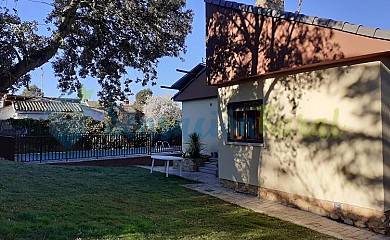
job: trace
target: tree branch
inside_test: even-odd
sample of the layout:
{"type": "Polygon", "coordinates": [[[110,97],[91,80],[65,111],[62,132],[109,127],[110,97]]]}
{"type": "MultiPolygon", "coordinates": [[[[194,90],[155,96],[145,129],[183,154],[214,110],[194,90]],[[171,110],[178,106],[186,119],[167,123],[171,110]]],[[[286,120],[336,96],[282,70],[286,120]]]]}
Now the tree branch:
{"type": "Polygon", "coordinates": [[[54,5],[50,3],[44,2],[46,1],[32,0],[28,0],[28,1],[36,3],[39,3],[51,6],[52,7],[54,7],[54,5]]]}
{"type": "Polygon", "coordinates": [[[61,45],[64,38],[69,34],[72,23],[76,16],[76,12],[80,2],[80,0],[71,0],[68,6],[64,8],[60,25],[59,23],[58,29],[53,35],[47,47],[45,47],[31,54],[31,55],[20,61],[9,69],[0,73],[0,92],[7,92],[13,85],[17,83],[20,78],[29,72],[44,64],[54,57],[61,45]]]}

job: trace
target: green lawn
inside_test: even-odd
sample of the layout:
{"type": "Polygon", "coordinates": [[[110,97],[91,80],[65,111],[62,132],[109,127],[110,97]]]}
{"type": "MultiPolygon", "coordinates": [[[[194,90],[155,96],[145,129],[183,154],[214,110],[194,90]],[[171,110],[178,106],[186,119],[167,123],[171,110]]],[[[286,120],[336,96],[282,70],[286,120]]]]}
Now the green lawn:
{"type": "Polygon", "coordinates": [[[93,167],[68,167],[37,165],[29,165],[4,161],[0,161],[0,239],[161,239],[328,239],[329,237],[299,226],[247,210],[206,195],[181,187],[189,181],[173,176],[167,178],[162,174],[158,173],[150,174],[147,170],[130,167],[115,168],[93,167]]]}

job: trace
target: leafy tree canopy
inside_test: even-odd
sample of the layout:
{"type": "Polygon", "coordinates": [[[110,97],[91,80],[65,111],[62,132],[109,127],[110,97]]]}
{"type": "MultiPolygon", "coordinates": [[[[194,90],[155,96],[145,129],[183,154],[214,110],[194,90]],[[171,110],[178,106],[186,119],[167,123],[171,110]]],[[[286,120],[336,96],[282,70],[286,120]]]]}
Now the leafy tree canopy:
{"type": "Polygon", "coordinates": [[[144,117],[146,125],[149,130],[160,131],[166,131],[174,128],[178,126],[181,120],[181,110],[176,102],[172,101],[172,95],[168,94],[163,96],[152,96],[147,99],[145,104],[143,108],[144,117]]]}
{"type": "Polygon", "coordinates": [[[43,91],[39,87],[35,85],[30,85],[32,86],[27,86],[23,91],[21,95],[27,97],[43,97],[44,95],[43,91]]]}
{"type": "Polygon", "coordinates": [[[112,0],[108,1],[86,0],[54,0],[43,2],[53,7],[46,17],[46,23],[53,28],[49,37],[38,33],[38,21],[22,22],[16,11],[4,7],[0,7],[0,73],[0,92],[6,92],[16,89],[30,81],[29,72],[53,59],[52,65],[59,82],[58,87],[65,92],[72,92],[77,91],[82,87],[81,80],[89,76],[97,79],[102,88],[98,95],[105,104],[119,100],[124,100],[126,93],[130,92],[129,84],[133,81],[140,82],[145,86],[150,80],[153,84],[157,74],[156,69],[159,58],[166,56],[178,57],[180,53],[185,51],[185,38],[191,31],[191,24],[193,14],[191,10],[184,10],[186,0],[112,0]],[[132,78],[126,74],[129,67],[142,72],[143,77],[132,78]]]}
{"type": "Polygon", "coordinates": [[[143,106],[145,105],[146,101],[149,97],[153,96],[153,93],[151,89],[147,88],[148,89],[144,89],[138,92],[135,97],[136,99],[135,103],[135,107],[139,110],[142,111],[143,106]]]}

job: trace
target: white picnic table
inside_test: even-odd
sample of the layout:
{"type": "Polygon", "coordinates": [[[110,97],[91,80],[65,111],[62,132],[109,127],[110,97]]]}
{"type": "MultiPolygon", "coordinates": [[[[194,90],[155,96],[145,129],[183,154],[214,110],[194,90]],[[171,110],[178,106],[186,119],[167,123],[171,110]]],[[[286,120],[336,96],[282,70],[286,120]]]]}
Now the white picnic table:
{"type": "Polygon", "coordinates": [[[160,160],[164,161],[164,164],[166,176],[167,178],[169,174],[169,165],[170,161],[180,161],[179,174],[181,177],[182,175],[182,163],[183,159],[182,157],[178,157],[166,155],[151,155],[152,161],[151,166],[150,173],[153,173],[153,169],[155,160],[160,160]]]}

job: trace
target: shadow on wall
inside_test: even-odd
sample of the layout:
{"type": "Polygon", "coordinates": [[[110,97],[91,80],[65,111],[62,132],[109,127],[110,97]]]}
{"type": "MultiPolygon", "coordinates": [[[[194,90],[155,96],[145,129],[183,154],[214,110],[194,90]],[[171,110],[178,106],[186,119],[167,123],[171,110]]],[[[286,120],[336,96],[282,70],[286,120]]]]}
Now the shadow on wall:
{"type": "MultiPolygon", "coordinates": [[[[208,31],[207,40],[207,52],[208,82],[213,83],[219,83],[291,67],[320,62],[325,59],[330,60],[343,58],[344,56],[338,45],[330,41],[333,35],[333,31],[320,28],[296,23],[249,13],[219,8],[215,11],[209,11],[207,26],[208,31]]],[[[247,180],[252,178],[250,182],[259,182],[257,174],[249,173],[250,169],[254,167],[260,169],[261,162],[260,153],[258,148],[229,146],[230,151],[235,157],[235,168],[233,178],[247,180]]],[[[239,100],[243,101],[263,98],[263,82],[257,81],[258,85],[253,87],[253,91],[244,93],[240,87],[231,87],[225,92],[220,92],[220,104],[222,108],[218,114],[219,122],[224,123],[227,117],[222,115],[226,110],[227,103],[239,100]]],[[[302,91],[316,87],[321,84],[322,75],[314,76],[308,74],[307,78],[301,78],[292,83],[288,81],[293,79],[285,79],[282,86],[293,93],[288,97],[294,111],[297,107],[297,99],[301,93],[295,90],[302,91]]],[[[275,79],[264,96],[265,104],[274,87],[280,79],[275,79]]],[[[219,133],[219,139],[226,139],[227,133],[226,125],[222,124],[219,133]]]]}
{"type": "MultiPolygon", "coordinates": [[[[315,73],[303,73],[272,80],[266,85],[271,87],[265,100],[271,111],[266,111],[264,118],[267,143],[261,154],[262,160],[267,162],[266,166],[262,168],[260,173],[262,186],[274,188],[286,192],[297,193],[311,198],[339,202],[379,211],[387,211],[389,204],[389,198],[386,194],[386,182],[390,181],[386,173],[387,161],[383,167],[382,153],[381,99],[380,78],[380,64],[376,63],[342,67],[319,71],[315,73]],[[323,113],[334,107],[333,117],[325,119],[320,118],[323,113]],[[313,74],[322,80],[308,87],[306,79],[315,79],[313,74]],[[320,114],[318,118],[302,118],[302,114],[310,115],[310,111],[320,114]],[[385,187],[385,196],[383,196],[383,187],[385,187]],[[276,187],[282,185],[282,189],[276,187]]],[[[370,214],[363,222],[367,223],[379,217],[370,214]]],[[[384,125],[388,124],[384,118],[384,125]]],[[[387,141],[383,140],[385,146],[387,141]]],[[[317,206],[316,202],[311,203],[317,206]]]]}
{"type": "MultiPolygon", "coordinates": [[[[266,173],[282,179],[297,179],[308,197],[326,196],[349,190],[365,194],[375,192],[370,198],[370,205],[380,208],[384,204],[383,199],[376,190],[383,186],[383,175],[376,174],[380,171],[372,171],[380,161],[376,161],[379,156],[377,145],[382,141],[377,133],[359,128],[351,128],[332,121],[318,121],[310,119],[303,122],[308,132],[303,134],[299,131],[291,131],[291,122],[299,126],[299,110],[303,101],[311,101],[306,96],[307,92],[321,91],[328,89],[327,95],[337,94],[342,101],[348,103],[357,103],[361,107],[356,107],[350,115],[356,119],[362,119],[368,128],[379,125],[381,119],[380,110],[372,105],[380,104],[378,75],[366,73],[374,72],[369,67],[361,66],[358,68],[345,67],[333,68],[332,72],[322,71],[306,72],[267,80],[260,89],[254,88],[250,96],[245,90],[245,100],[251,100],[263,95],[265,106],[272,106],[273,113],[266,112],[264,121],[269,123],[265,128],[265,137],[268,143],[266,148],[257,153],[251,148],[228,146],[234,156],[235,168],[232,173],[232,178],[247,180],[254,177],[249,170],[257,160],[261,178],[256,180],[262,185],[267,181],[266,173]],[[273,160],[273,172],[264,172],[261,167],[264,156],[273,160]],[[310,130],[335,131],[333,135],[323,137],[310,134],[310,130]],[[358,76],[352,81],[341,82],[352,72],[358,76]],[[308,178],[301,168],[310,171],[309,175],[318,179],[308,178]],[[334,183],[328,183],[332,176],[338,177],[334,183]],[[376,158],[373,164],[369,162],[371,158],[376,158]],[[339,84],[342,88],[330,87],[339,84]],[[306,162],[310,167],[301,166],[306,162]],[[303,154],[299,149],[306,149],[303,154]],[[277,128],[277,132],[269,128],[277,128]]],[[[332,60],[345,58],[338,44],[332,41],[333,30],[299,24],[253,14],[219,8],[208,17],[207,27],[208,31],[207,48],[208,81],[213,84],[253,76],[272,71],[315,63],[325,60],[332,60]]],[[[219,122],[223,123],[227,121],[225,114],[227,104],[244,95],[243,89],[231,86],[225,91],[219,91],[221,109],[218,114],[219,122]]],[[[219,139],[226,140],[227,130],[225,124],[220,124],[219,139]]],[[[318,103],[320,107],[327,103],[318,103]]],[[[336,102],[335,109],[339,108],[336,102]]],[[[339,115],[345,114],[339,111],[339,115]]]]}
{"type": "Polygon", "coordinates": [[[209,83],[218,83],[257,75],[283,69],[315,63],[325,60],[332,60],[344,58],[344,54],[340,51],[340,46],[332,41],[333,34],[333,30],[301,24],[255,14],[219,8],[218,10],[212,11],[213,6],[208,6],[211,10],[208,11],[207,33],[207,53],[208,79],[209,83]]]}
{"type": "Polygon", "coordinates": [[[227,107],[228,103],[233,102],[256,100],[262,97],[263,82],[258,81],[251,83],[245,83],[245,85],[236,85],[220,88],[219,91],[218,125],[219,157],[220,165],[225,167],[220,167],[221,178],[232,179],[238,182],[249,183],[256,186],[259,181],[259,175],[258,173],[260,161],[260,149],[247,146],[227,145],[228,125],[228,115],[227,107]]]}
{"type": "Polygon", "coordinates": [[[382,80],[381,84],[382,92],[382,119],[383,137],[382,141],[383,145],[384,163],[384,171],[385,177],[384,175],[385,191],[385,210],[388,211],[390,210],[390,98],[388,94],[383,93],[390,93],[390,75],[389,62],[386,62],[382,69],[382,80]]]}

